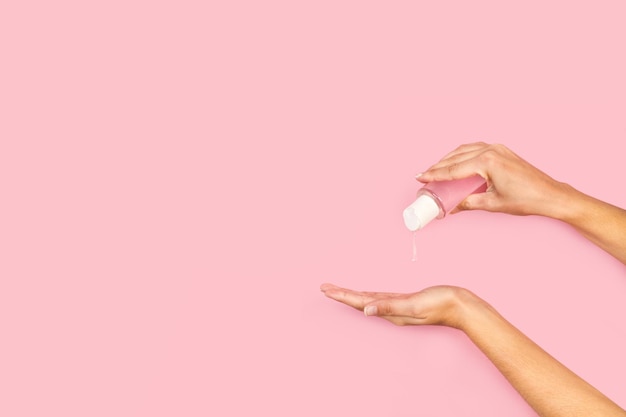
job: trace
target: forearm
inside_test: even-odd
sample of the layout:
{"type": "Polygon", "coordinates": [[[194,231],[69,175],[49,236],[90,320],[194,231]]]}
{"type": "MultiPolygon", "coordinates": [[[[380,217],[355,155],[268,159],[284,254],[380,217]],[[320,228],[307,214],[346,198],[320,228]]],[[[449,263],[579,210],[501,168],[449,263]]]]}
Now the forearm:
{"type": "Polygon", "coordinates": [[[507,321],[492,308],[481,300],[474,300],[464,303],[464,320],[461,328],[473,342],[490,360],[535,411],[542,417],[569,417],[581,416],[625,417],[626,412],[597,390],[551,356],[507,321]]]}
{"type": "Polygon", "coordinates": [[[570,224],[584,236],[601,248],[626,265],[626,210],[620,208],[589,196],[576,190],[570,186],[563,184],[562,192],[555,210],[550,216],[570,224]]]}

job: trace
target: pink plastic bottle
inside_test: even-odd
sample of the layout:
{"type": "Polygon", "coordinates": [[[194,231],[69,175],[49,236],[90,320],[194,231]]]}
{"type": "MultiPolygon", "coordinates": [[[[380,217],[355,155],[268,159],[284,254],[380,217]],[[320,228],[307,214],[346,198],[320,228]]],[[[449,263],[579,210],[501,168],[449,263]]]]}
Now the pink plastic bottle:
{"type": "Polygon", "coordinates": [[[412,231],[419,230],[435,218],[441,219],[469,195],[471,194],[485,191],[487,187],[485,179],[477,175],[470,177],[458,180],[435,182],[428,183],[419,190],[417,194],[417,199],[409,206],[403,212],[404,221],[407,228],[412,231]]]}

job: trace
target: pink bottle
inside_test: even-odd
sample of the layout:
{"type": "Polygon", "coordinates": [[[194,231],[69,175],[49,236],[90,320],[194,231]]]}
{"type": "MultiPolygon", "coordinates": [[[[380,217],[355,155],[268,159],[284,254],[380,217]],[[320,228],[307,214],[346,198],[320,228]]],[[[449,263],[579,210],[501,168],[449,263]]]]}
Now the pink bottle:
{"type": "Polygon", "coordinates": [[[485,179],[478,175],[458,180],[436,182],[432,182],[425,185],[418,191],[416,200],[404,210],[403,215],[405,224],[408,229],[412,231],[419,230],[435,218],[441,219],[469,195],[471,194],[485,191],[487,187],[485,179]]]}

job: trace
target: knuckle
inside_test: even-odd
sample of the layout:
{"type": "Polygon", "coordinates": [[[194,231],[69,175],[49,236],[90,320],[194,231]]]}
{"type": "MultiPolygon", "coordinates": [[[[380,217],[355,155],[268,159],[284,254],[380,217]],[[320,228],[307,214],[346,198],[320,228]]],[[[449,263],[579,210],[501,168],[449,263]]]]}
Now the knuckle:
{"type": "Polygon", "coordinates": [[[497,152],[500,153],[504,153],[508,151],[508,148],[504,145],[500,143],[495,143],[489,146],[491,148],[497,152]]]}
{"type": "Polygon", "coordinates": [[[489,166],[493,166],[498,160],[500,156],[498,152],[495,148],[491,147],[490,148],[483,152],[479,157],[483,163],[484,163],[489,166]]]}

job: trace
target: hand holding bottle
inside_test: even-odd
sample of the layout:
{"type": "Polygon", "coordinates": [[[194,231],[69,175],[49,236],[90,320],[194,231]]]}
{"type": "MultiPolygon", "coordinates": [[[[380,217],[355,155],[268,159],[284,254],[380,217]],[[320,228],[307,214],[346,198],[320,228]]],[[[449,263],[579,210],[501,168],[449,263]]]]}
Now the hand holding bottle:
{"type": "Polygon", "coordinates": [[[487,192],[469,195],[454,211],[477,209],[519,215],[529,215],[534,214],[557,218],[561,216],[559,211],[567,197],[570,187],[553,179],[521,158],[503,145],[481,143],[483,142],[462,145],[418,176],[418,180],[425,183],[433,181],[444,181],[464,178],[478,174],[487,180],[488,187],[487,192]]]}
{"type": "Polygon", "coordinates": [[[487,192],[471,194],[451,212],[475,209],[519,215],[542,215],[563,221],[574,227],[584,236],[626,265],[626,210],[620,208],[587,195],[562,182],[557,181],[524,160],[503,145],[480,143],[462,145],[417,177],[419,181],[426,183],[466,178],[478,174],[487,180],[487,192]]]}

